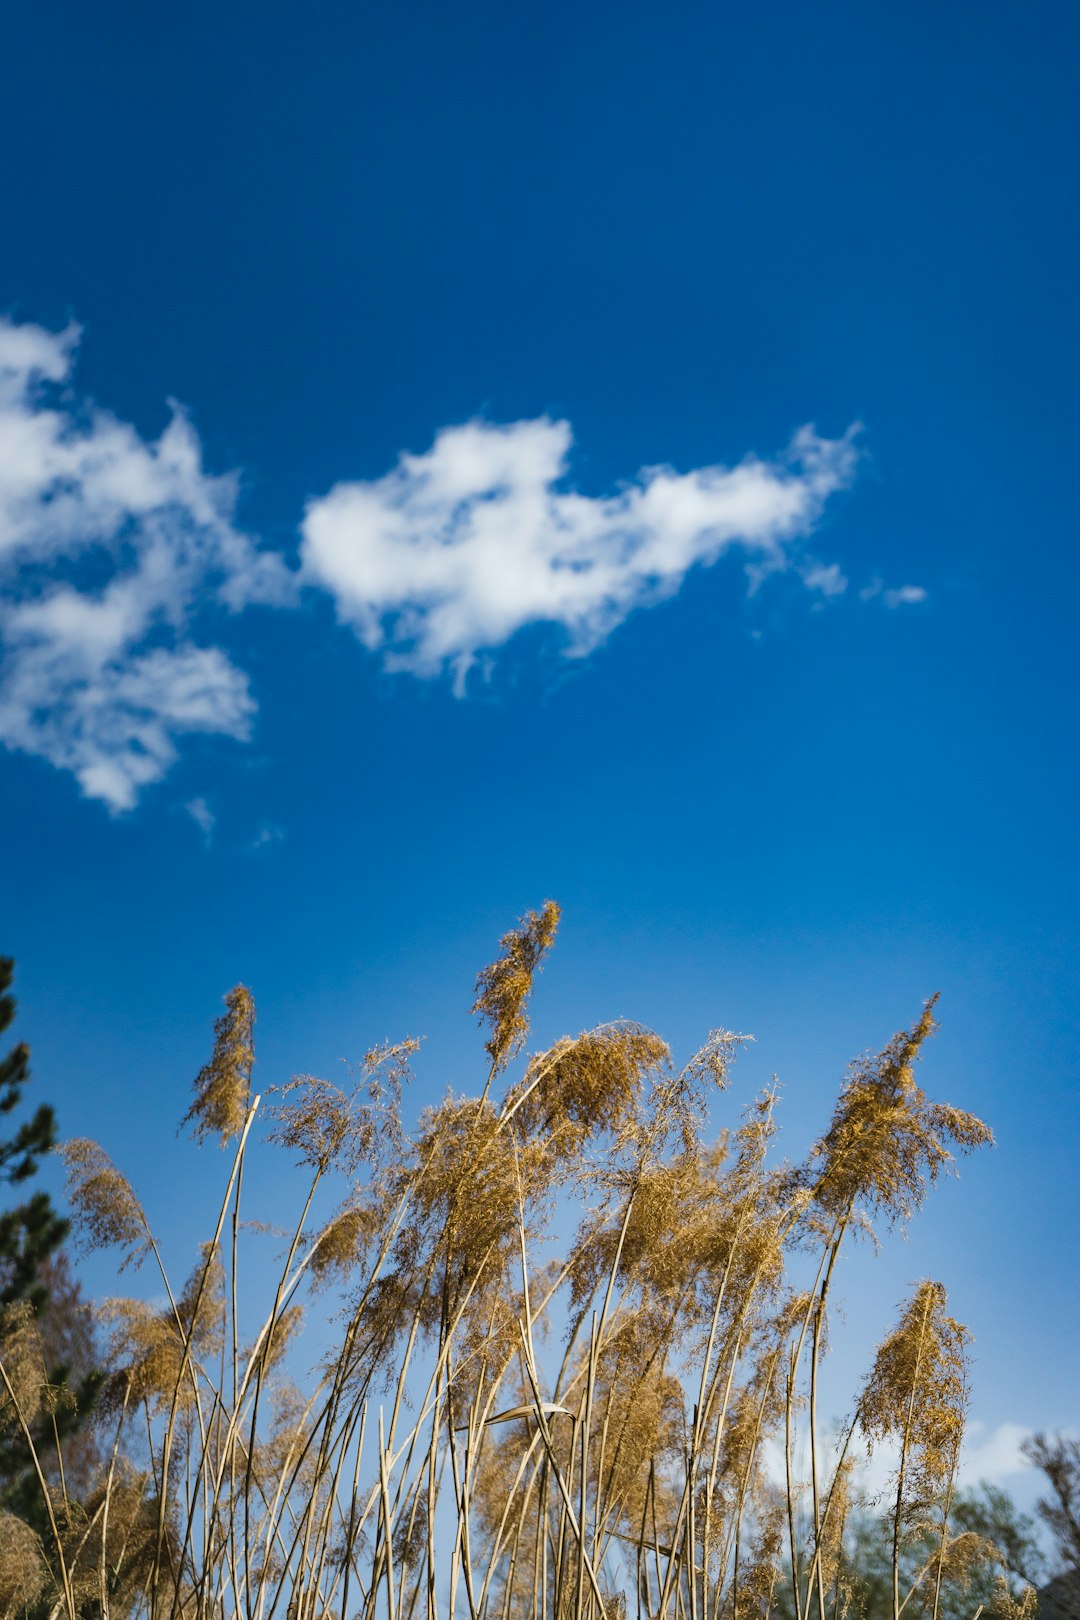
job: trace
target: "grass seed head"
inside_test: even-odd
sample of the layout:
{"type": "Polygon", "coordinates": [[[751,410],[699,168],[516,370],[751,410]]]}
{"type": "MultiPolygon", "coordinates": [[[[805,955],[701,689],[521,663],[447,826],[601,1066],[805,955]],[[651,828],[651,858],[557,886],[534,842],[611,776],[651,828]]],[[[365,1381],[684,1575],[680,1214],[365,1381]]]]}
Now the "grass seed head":
{"type": "Polygon", "coordinates": [[[662,1039],[639,1024],[623,1021],[560,1040],[554,1047],[532,1059],[520,1083],[507,1098],[520,1137],[541,1136],[556,1154],[564,1158],[578,1153],[586,1140],[609,1132],[617,1136],[639,1115],[646,1081],[670,1062],[670,1049],[662,1039]]]}
{"type": "Polygon", "coordinates": [[[67,1195],[73,1211],[77,1231],[88,1249],[115,1246],[128,1251],[124,1263],[140,1259],[150,1243],[145,1216],[130,1184],[116,1168],[102,1148],[90,1139],[74,1139],[61,1146],[60,1152],[67,1168],[67,1195]]]}
{"type": "Polygon", "coordinates": [[[485,1047],[491,1058],[494,1072],[501,1071],[520,1049],[529,1030],[525,1006],[536,972],[554,940],[560,913],[559,906],[547,900],[539,913],[530,910],[521,920],[517,928],[507,933],[500,942],[503,955],[479,973],[472,1011],[492,1030],[485,1047]]]}
{"type": "Polygon", "coordinates": [[[300,1076],[273,1092],[290,1100],[270,1105],[268,1115],[276,1122],[268,1138],[295,1154],[298,1162],[324,1173],[335,1163],[349,1172],[371,1154],[374,1125],[348,1095],[333,1083],[313,1076],[300,1076]]]}
{"type": "Polygon", "coordinates": [[[253,1032],[255,1007],[250,991],[239,983],[225,995],[226,1012],[214,1022],[215,1041],[211,1058],[193,1082],[196,1096],[182,1123],[193,1121],[193,1133],[199,1141],[210,1135],[219,1134],[222,1146],[242,1131],[249,1106],[251,1077],[254,1060],[253,1032]]]}
{"type": "MultiPolygon", "coordinates": [[[[118,1458],[109,1477],[95,1484],[73,1516],[65,1538],[65,1554],[79,1614],[94,1614],[99,1611],[102,1565],[108,1572],[110,1607],[117,1614],[131,1613],[154,1563],[158,1526],[158,1503],[149,1474],[138,1470],[128,1459],[118,1458]]],[[[165,1545],[175,1554],[176,1529],[173,1515],[165,1514],[165,1545]]],[[[171,1591],[166,1553],[163,1586],[171,1591]]]]}
{"type": "Polygon", "coordinates": [[[1040,1610],[1037,1591],[1032,1585],[1025,1585],[1018,1597],[1014,1596],[1010,1589],[1006,1576],[1002,1574],[996,1578],[991,1613],[995,1620],[1037,1620],[1040,1610]]]}
{"type": "Polygon", "coordinates": [[[175,1399],[180,1410],[188,1410],[194,1399],[191,1376],[180,1379],[188,1346],[188,1359],[209,1355],[221,1348],[225,1310],[223,1269],[216,1253],[207,1264],[205,1253],[201,1264],[197,1265],[176,1302],[176,1309],[157,1310],[142,1300],[120,1298],[106,1302],[101,1315],[113,1324],[113,1351],[115,1364],[133,1402],[145,1402],[152,1412],[166,1411],[175,1399]]]}
{"type": "Polygon", "coordinates": [[[993,1141],[991,1130],[973,1115],[948,1106],[931,1103],[915,1082],[913,1068],[924,1042],[936,1029],[931,999],[911,1031],[900,1031],[879,1055],[853,1064],[842,1090],[828,1131],[812,1152],[814,1200],[831,1220],[852,1214],[883,1215],[888,1224],[904,1223],[921,1207],[927,1190],[954,1161],[954,1149],[965,1153],[993,1141]]]}
{"type": "Polygon", "coordinates": [[[859,1405],[860,1424],[869,1444],[891,1437],[900,1443],[905,1476],[902,1482],[909,1515],[917,1517],[945,1486],[955,1470],[962,1441],[967,1402],[967,1330],[947,1313],[947,1296],[941,1283],[924,1279],[902,1311],[898,1325],[880,1345],[859,1405]]]}
{"type": "Polygon", "coordinates": [[[740,1568],[737,1597],[733,1594],[732,1605],[732,1620],[765,1620],[773,1610],[774,1593],[780,1579],[783,1538],[783,1516],[779,1504],[769,1503],[759,1511],[757,1532],[749,1556],[740,1568]]]}
{"type": "Polygon", "coordinates": [[[13,1620],[16,1615],[32,1610],[44,1595],[50,1583],[49,1571],[39,1538],[30,1525],[8,1511],[0,1510],[0,1620],[13,1620]]]}
{"type": "Polygon", "coordinates": [[[19,1301],[0,1309],[0,1361],[4,1376],[0,1386],[0,1430],[17,1427],[22,1423],[30,1426],[49,1405],[49,1390],[42,1348],[32,1305],[27,1301],[19,1301]]]}
{"type": "Polygon", "coordinates": [[[352,1207],[344,1210],[332,1219],[315,1239],[310,1265],[313,1276],[319,1283],[328,1280],[333,1276],[345,1277],[360,1261],[377,1230],[377,1211],[372,1207],[352,1207]]]}

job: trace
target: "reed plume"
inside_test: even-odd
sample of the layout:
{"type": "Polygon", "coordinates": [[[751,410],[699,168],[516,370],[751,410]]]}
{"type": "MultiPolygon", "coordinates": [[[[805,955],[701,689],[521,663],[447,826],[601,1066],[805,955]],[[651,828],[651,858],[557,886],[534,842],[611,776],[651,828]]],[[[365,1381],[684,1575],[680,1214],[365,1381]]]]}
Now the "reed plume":
{"type": "MultiPolygon", "coordinates": [[[[907,1222],[955,1156],[991,1140],[975,1117],[927,1099],[913,1068],[934,1023],[931,1002],[915,1025],[848,1072],[829,1126],[803,1165],[774,1161],[779,1095],[775,1085],[710,1136],[742,1037],[716,1030],[681,1067],[656,1032],[626,1019],[604,1023],[514,1063],[528,1037],[527,1002],[559,921],[551,901],[506,934],[475,990],[487,1061],[470,1096],[449,1092],[406,1125],[403,1095],[416,1040],[374,1046],[343,1085],[306,1075],[269,1091],[265,1108],[251,1094],[254,1003],[243,985],[230,992],[185,1122],[233,1147],[220,1201],[186,1283],[174,1289],[136,1192],[95,1143],[67,1145],[71,1203],[85,1241],[158,1261],[161,1288],[101,1305],[112,1343],[110,1384],[100,1412],[102,1476],[79,1500],[65,1499],[35,1453],[34,1425],[50,1402],[29,1319],[0,1323],[0,1426],[24,1441],[41,1483],[44,1530],[0,1520],[0,1619],[43,1603],[56,1620],[621,1620],[766,1620],[783,1599],[798,1620],[842,1620],[852,1594],[845,1567],[846,1524],[857,1493],[851,1438],[899,1447],[892,1513],[897,1551],[915,1526],[933,1525],[937,1541],[915,1596],[928,1615],[987,1553],[977,1539],[949,1533],[949,1504],[966,1404],[965,1331],[949,1316],[940,1284],[922,1283],[880,1348],[836,1457],[826,1464],[817,1393],[839,1251],[851,1233],[907,1222]],[[251,1155],[283,1155],[269,1224],[246,1217],[251,1155]],[[798,1479],[800,1447],[811,1456],[809,1481],[798,1479]]],[[[894,1578],[894,1620],[906,1603],[894,1578]]]]}

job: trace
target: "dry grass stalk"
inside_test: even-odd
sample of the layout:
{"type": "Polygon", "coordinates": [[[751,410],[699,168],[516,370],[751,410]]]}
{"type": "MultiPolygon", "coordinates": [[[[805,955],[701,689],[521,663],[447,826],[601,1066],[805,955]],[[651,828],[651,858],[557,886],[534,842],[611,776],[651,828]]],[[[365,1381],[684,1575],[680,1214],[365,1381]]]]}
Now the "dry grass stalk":
{"type": "MultiPolygon", "coordinates": [[[[114,1434],[100,1486],[62,1513],[49,1500],[50,1537],[7,1523],[0,1600],[11,1614],[51,1592],[57,1620],[324,1620],[622,1620],[767,1620],[786,1556],[799,1620],[842,1620],[845,1608],[844,1537],[851,1480],[847,1449],[820,1475],[816,1385],[838,1252],[850,1235],[908,1220],[953,1155],[990,1139],[981,1121],[928,1100],[914,1082],[913,1063],[933,1026],[932,1011],[848,1074],[829,1129],[803,1166],[772,1166],[776,1091],[756,1099],[730,1136],[703,1138],[711,1104],[726,1082],[740,1038],[718,1031],[682,1070],[653,1031],[621,1021],[564,1040],[526,1062],[499,1099],[491,1088],[527,1039],[526,1001],[559,919],[552,903],[524,918],[476,984],[490,1067],[477,1097],[448,1097],[404,1129],[401,1092],[415,1041],[372,1050],[349,1088],[306,1077],[273,1094],[266,1146],[286,1152],[301,1171],[298,1205],[260,1321],[240,1323],[252,1237],[241,1218],[241,1191],[257,1101],[250,1098],[254,1005],[243,986],[231,992],[189,1114],[198,1135],[237,1141],[217,1220],[189,1281],[167,1303],[112,1301],[114,1434]],[[764,1463],[769,1445],[786,1437],[789,1462],[802,1429],[815,1462],[805,1499],[792,1473],[786,1497],[764,1463]],[[318,1308],[331,1341],[302,1392],[288,1381],[318,1308]],[[558,1212],[576,1203],[581,1220],[560,1254],[558,1212]]],[[[879,1352],[855,1414],[869,1443],[897,1437],[902,1453],[893,1506],[898,1539],[936,1513],[941,1542],[920,1590],[960,1581],[979,1548],[947,1533],[947,1502],[964,1415],[964,1337],[937,1284],[924,1283],[879,1352]]],[[[74,1212],[89,1243],[157,1253],[134,1191],[95,1144],[68,1148],[74,1212]]],[[[5,1396],[12,1413],[41,1410],[43,1377],[13,1321],[6,1342],[5,1396]]]]}

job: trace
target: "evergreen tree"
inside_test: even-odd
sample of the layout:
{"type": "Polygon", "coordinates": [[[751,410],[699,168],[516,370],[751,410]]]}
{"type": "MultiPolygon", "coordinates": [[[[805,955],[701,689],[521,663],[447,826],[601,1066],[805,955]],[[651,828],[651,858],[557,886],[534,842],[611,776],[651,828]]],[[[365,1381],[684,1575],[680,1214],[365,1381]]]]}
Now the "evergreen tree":
{"type": "MultiPolygon", "coordinates": [[[[35,1437],[42,1459],[55,1459],[57,1442],[68,1441],[86,1422],[102,1382],[95,1351],[91,1313],[67,1267],[62,1247],[71,1224],[58,1214],[47,1192],[39,1191],[9,1209],[0,1211],[0,1319],[8,1308],[27,1302],[34,1311],[50,1384],[65,1392],[55,1403],[55,1410],[35,1437]]],[[[56,1116],[52,1107],[43,1103],[8,1138],[0,1138],[0,1186],[19,1187],[36,1173],[40,1159],[56,1145],[56,1116]]],[[[0,1431],[0,1509],[12,1510],[38,1528],[43,1511],[38,1488],[22,1442],[0,1431]]],[[[10,1115],[22,1101],[22,1092],[30,1080],[29,1047],[21,1041],[0,1062],[0,1116],[10,1115]]],[[[10,992],[15,962],[0,957],[0,1034],[14,1019],[17,1004],[10,992]]],[[[93,1452],[93,1438],[87,1433],[73,1455],[93,1452]]],[[[67,1483],[77,1488],[77,1477],[67,1483]]]]}
{"type": "MultiPolygon", "coordinates": [[[[40,1271],[68,1235],[69,1223],[57,1214],[47,1193],[37,1192],[15,1207],[0,1214],[0,1306],[26,1300],[40,1313],[49,1293],[40,1271]]],[[[36,1172],[40,1158],[51,1150],[56,1140],[56,1120],[53,1108],[42,1103],[8,1140],[0,1139],[0,1182],[19,1187],[36,1172]]],[[[23,1090],[30,1080],[29,1047],[21,1041],[0,1062],[0,1116],[10,1115],[21,1102],[23,1090]]],[[[14,964],[10,958],[0,958],[0,1034],[9,1026],[15,1017],[16,1002],[10,993],[14,964]]]]}

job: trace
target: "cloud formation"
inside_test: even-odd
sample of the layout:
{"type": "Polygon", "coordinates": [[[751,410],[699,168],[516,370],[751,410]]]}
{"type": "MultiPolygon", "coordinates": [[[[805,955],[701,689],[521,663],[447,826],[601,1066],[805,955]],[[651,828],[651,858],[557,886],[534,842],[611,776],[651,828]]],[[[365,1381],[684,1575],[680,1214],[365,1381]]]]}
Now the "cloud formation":
{"type": "Polygon", "coordinates": [[[284,601],[291,581],[279,559],[258,549],[232,523],[237,481],[205,474],[195,429],[176,406],[162,436],[152,443],[108,413],[74,400],[67,388],[79,333],[73,326],[60,334],[0,320],[0,639],[0,740],[73,773],[85,794],[119,811],[132,807],[142,787],[161,778],[176,758],[178,736],[195,731],[247,737],[255,705],[246,678],[220,647],[195,644],[190,633],[195,608],[210,599],[233,611],[251,601],[284,601]]]}
{"type": "Polygon", "coordinates": [[[680,474],[667,467],[645,468],[613,497],[588,497],[564,486],[572,437],[569,423],[545,418],[505,425],[476,421],[441,431],[428,453],[401,456],[395,469],[376,481],[342,483],[308,506],[302,525],[304,577],[331,592],[339,615],[390,667],[428,676],[451,669],[460,687],[477,654],[500,646],[527,624],[548,623],[562,628],[570,654],[589,652],[636,608],[675,593],[692,567],[709,565],[734,548],[744,553],[753,585],[775,570],[796,566],[807,588],[829,596],[843,592],[847,583],[838,567],[800,556],[796,544],[815,525],[829,496],[851,482],[857,457],[852,431],[839,440],[822,439],[809,426],[799,431],[785,456],[771,463],[749,456],[735,467],[711,466],[680,474]]]}
{"type": "Polygon", "coordinates": [[[913,584],[889,589],[879,577],[859,592],[860,600],[864,602],[880,600],[888,610],[893,610],[902,607],[922,604],[927,600],[928,594],[925,588],[913,584]]]}
{"type": "Polygon", "coordinates": [[[1033,1474],[1032,1465],[1024,1455],[1022,1447],[1033,1435],[1033,1429],[1016,1422],[1006,1421],[991,1429],[977,1420],[970,1424],[962,1452],[959,1483],[969,1489],[984,1479],[1000,1485],[1019,1476],[1033,1474]]]}
{"type": "MultiPolygon", "coordinates": [[[[991,1428],[979,1420],[970,1421],[961,1451],[957,1482],[962,1489],[973,1489],[983,1482],[1014,1490],[1018,1479],[1033,1477],[1033,1471],[1021,1448],[1034,1432],[1030,1427],[1007,1420],[991,1428]]],[[[856,1450],[858,1490],[868,1498],[879,1498],[895,1486],[895,1475],[900,1456],[898,1443],[892,1439],[878,1441],[869,1453],[856,1450]]],[[[768,1478],[783,1489],[787,1468],[783,1440],[773,1436],[764,1445],[763,1458],[768,1478]]],[[[846,1434],[842,1430],[827,1431],[819,1438],[818,1463],[821,1475],[828,1478],[846,1434]]],[[[794,1462],[797,1475],[805,1479],[810,1473],[809,1445],[804,1435],[794,1448],[794,1462]]]]}
{"type": "MultiPolygon", "coordinates": [[[[471,667],[529,625],[552,625],[570,657],[589,653],[635,610],[675,594],[690,571],[734,552],[743,560],[751,593],[770,575],[785,570],[820,604],[849,590],[839,564],[816,559],[804,547],[829,498],[852,481],[857,460],[853,431],[833,441],[803,427],[782,456],[687,470],[648,466],[609,496],[582,495],[568,483],[571,425],[544,417],[500,426],[480,420],[442,430],[426,453],[404,454],[383,478],[338,483],[302,515],[300,571],[236,526],[237,477],[206,472],[198,435],[179,405],[156,441],[72,392],[77,326],[58,333],[0,318],[0,742],[72,773],[86,795],[124,812],[174,765],[183,736],[197,732],[247,739],[257,707],[249,681],[224,648],[226,617],[252,604],[293,607],[303,588],[330,594],[338,615],[389,668],[428,678],[450,672],[462,693],[471,667]]],[[[894,607],[923,600],[920,586],[888,590],[877,580],[861,595],[894,607]]],[[[202,826],[206,801],[196,797],[187,809],[202,826]]]]}
{"type": "Polygon", "coordinates": [[[199,796],[185,803],[184,808],[202,832],[205,843],[210,843],[216,822],[216,818],[205,797],[199,796]]]}

